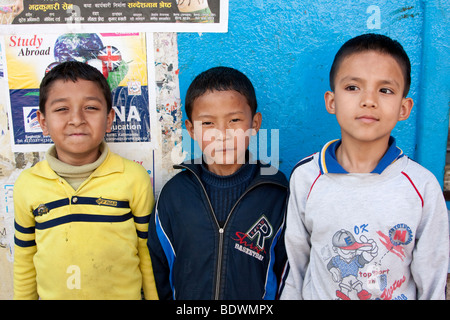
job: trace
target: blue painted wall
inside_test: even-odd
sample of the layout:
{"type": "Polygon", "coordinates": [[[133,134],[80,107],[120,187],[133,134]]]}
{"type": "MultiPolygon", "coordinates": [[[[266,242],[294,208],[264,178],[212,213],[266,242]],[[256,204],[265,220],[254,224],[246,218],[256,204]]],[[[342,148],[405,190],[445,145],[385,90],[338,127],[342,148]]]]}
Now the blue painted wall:
{"type": "Polygon", "coordinates": [[[245,73],[253,81],[257,94],[259,109],[263,115],[263,129],[279,129],[280,169],[288,176],[293,167],[300,159],[317,151],[329,140],[340,137],[340,131],[334,116],[328,114],[325,109],[323,95],[329,89],[328,74],[335,53],[346,40],[362,33],[373,32],[387,35],[402,43],[412,62],[412,83],[409,95],[416,103],[409,119],[398,124],[393,133],[405,153],[422,164],[434,173],[442,185],[443,179],[447,138],[450,94],[449,66],[450,56],[448,31],[450,27],[450,1],[337,1],[315,0],[289,1],[271,0],[229,0],[229,32],[221,34],[206,34],[178,33],[178,40],[181,98],[183,102],[189,84],[197,74],[211,67],[219,65],[234,67],[245,73]]]}

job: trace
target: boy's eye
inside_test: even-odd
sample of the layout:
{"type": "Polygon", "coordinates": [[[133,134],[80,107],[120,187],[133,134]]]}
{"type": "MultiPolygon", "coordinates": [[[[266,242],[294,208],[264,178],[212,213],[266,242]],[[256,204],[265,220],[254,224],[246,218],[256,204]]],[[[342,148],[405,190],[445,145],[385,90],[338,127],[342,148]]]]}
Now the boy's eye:
{"type": "Polygon", "coordinates": [[[382,88],[381,90],[380,88],[380,92],[384,93],[385,94],[393,94],[394,92],[390,89],[386,88],[382,88]]]}
{"type": "Polygon", "coordinates": [[[238,118],[234,118],[236,119],[232,119],[231,122],[238,122],[241,120],[238,118]]]}
{"type": "Polygon", "coordinates": [[[86,106],[86,109],[89,110],[98,110],[99,108],[95,106],[86,106]]]}
{"type": "Polygon", "coordinates": [[[208,126],[212,125],[212,122],[207,121],[203,121],[202,124],[204,126],[208,126]]]}
{"type": "Polygon", "coordinates": [[[354,91],[358,90],[358,87],[353,85],[350,85],[346,87],[345,90],[350,91],[354,91]]]}

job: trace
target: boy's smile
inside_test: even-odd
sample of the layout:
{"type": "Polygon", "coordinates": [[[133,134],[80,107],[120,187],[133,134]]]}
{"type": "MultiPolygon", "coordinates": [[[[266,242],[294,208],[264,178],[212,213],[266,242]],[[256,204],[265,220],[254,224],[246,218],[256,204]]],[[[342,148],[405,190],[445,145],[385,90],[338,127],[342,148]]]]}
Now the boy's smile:
{"type": "Polygon", "coordinates": [[[50,135],[55,145],[58,159],[69,164],[79,166],[85,164],[94,162],[99,157],[99,146],[103,139],[106,132],[110,132],[114,114],[113,109],[107,114],[107,105],[100,87],[93,81],[79,79],[75,82],[59,80],[55,81],[50,88],[44,114],[38,111],[38,119],[44,135],[50,135]]]}

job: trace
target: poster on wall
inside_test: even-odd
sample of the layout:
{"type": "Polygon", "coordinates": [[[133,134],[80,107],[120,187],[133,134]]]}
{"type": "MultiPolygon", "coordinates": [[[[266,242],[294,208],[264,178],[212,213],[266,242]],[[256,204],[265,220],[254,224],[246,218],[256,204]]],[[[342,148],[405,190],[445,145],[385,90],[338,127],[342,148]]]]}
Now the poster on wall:
{"type": "Polygon", "coordinates": [[[69,0],[65,1],[53,0],[0,0],[0,33],[9,34],[15,34],[29,31],[31,26],[38,33],[53,32],[55,27],[64,32],[107,32],[112,29],[126,32],[227,32],[228,26],[228,0],[147,0],[137,1],[115,0],[69,0]]]}
{"type": "Polygon", "coordinates": [[[53,143],[49,136],[44,136],[37,120],[37,112],[39,108],[39,87],[41,80],[50,69],[65,61],[79,61],[95,66],[105,77],[112,91],[112,104],[115,114],[111,132],[106,134],[105,139],[111,150],[144,166],[153,179],[155,175],[155,151],[159,146],[159,125],[156,115],[153,33],[72,33],[50,34],[33,33],[24,35],[11,35],[2,37],[3,66],[1,69],[8,87],[9,99],[4,99],[8,115],[11,148],[12,152],[45,152],[53,143]]]}
{"type": "Polygon", "coordinates": [[[109,143],[124,143],[128,142],[147,143],[151,149],[154,145],[152,137],[152,122],[156,123],[151,111],[156,109],[148,92],[154,94],[154,82],[148,81],[146,36],[142,33],[121,34],[111,33],[84,33],[44,34],[36,33],[34,34],[5,36],[5,43],[10,102],[9,106],[11,137],[11,145],[14,152],[46,151],[52,142],[48,136],[44,136],[37,120],[36,114],[39,103],[39,85],[46,72],[56,65],[65,61],[74,60],[84,62],[93,66],[101,71],[109,83],[112,93],[115,118],[112,128],[112,132],[107,134],[105,139],[109,143]]]}

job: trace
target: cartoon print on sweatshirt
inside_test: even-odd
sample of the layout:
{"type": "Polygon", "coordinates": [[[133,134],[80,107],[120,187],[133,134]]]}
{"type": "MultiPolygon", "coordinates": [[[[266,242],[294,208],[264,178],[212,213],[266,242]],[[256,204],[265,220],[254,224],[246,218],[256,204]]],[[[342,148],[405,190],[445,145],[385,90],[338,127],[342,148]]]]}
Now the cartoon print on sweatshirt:
{"type": "MultiPolygon", "coordinates": [[[[398,257],[403,262],[406,256],[405,247],[411,243],[413,239],[413,232],[409,226],[403,223],[400,223],[389,229],[387,235],[380,231],[376,231],[379,236],[379,240],[387,250],[380,258],[378,264],[380,264],[385,256],[391,253],[398,257]]],[[[405,295],[397,292],[407,280],[405,275],[396,279],[391,279],[388,286],[388,281],[387,277],[389,273],[389,267],[388,269],[383,270],[378,278],[379,288],[382,292],[380,298],[384,300],[404,300],[408,299],[405,295]]]]}
{"type": "Polygon", "coordinates": [[[399,257],[403,262],[403,258],[406,257],[403,246],[407,245],[412,241],[413,235],[412,231],[409,226],[403,223],[399,223],[390,229],[388,235],[385,234],[380,231],[376,231],[380,238],[381,243],[385,246],[388,251],[393,253],[399,257]]]}
{"type": "MultiPolygon", "coordinates": [[[[348,300],[356,296],[361,300],[366,300],[372,298],[373,289],[381,294],[378,299],[388,300],[395,299],[407,299],[407,297],[400,293],[396,294],[406,280],[404,275],[398,278],[389,277],[391,269],[389,265],[382,267],[384,261],[387,256],[391,255],[403,262],[406,256],[405,247],[413,241],[413,233],[410,227],[403,223],[399,223],[388,229],[388,232],[376,231],[380,245],[380,252],[377,244],[374,239],[368,239],[367,236],[361,235],[358,242],[352,233],[344,229],[342,229],[334,234],[332,238],[332,246],[335,254],[327,255],[326,260],[330,259],[327,265],[327,268],[334,282],[338,284],[336,295],[337,299],[348,300]]],[[[368,232],[367,225],[363,225],[362,232],[368,232]]],[[[360,229],[355,229],[355,234],[358,235],[360,229]]]]}
{"type": "Polygon", "coordinates": [[[336,253],[328,263],[327,268],[331,275],[334,282],[338,283],[339,288],[336,292],[337,299],[350,300],[350,293],[356,290],[357,297],[361,300],[366,300],[370,299],[372,295],[363,287],[363,282],[358,277],[358,271],[374,259],[378,254],[378,247],[376,243],[373,239],[369,239],[363,235],[359,238],[360,242],[357,242],[351,232],[342,229],[334,234],[332,238],[333,251],[336,253]]]}

